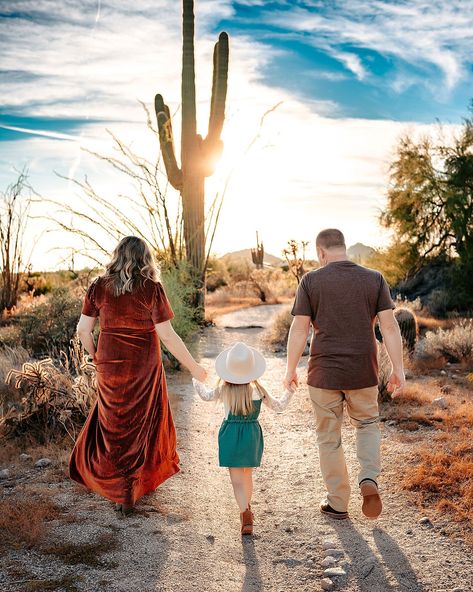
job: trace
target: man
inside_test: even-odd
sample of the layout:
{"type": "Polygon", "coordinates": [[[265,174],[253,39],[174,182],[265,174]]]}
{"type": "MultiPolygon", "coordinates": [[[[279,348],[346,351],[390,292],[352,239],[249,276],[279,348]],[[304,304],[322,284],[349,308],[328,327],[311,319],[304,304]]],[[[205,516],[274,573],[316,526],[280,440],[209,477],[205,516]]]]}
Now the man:
{"type": "Polygon", "coordinates": [[[360,467],[358,481],[363,499],[362,511],[367,517],[376,518],[381,514],[382,504],[378,489],[378,477],[380,473],[380,441],[378,401],[377,348],[374,332],[374,324],[377,317],[385,346],[392,365],[388,388],[393,393],[400,393],[405,383],[401,335],[393,313],[394,306],[387,283],[379,272],[357,265],[348,259],[344,237],[338,229],[327,229],[319,233],[316,240],[317,254],[321,267],[304,275],[298,288],[292,312],[294,318],[290,329],[287,346],[287,366],[284,385],[298,384],[296,369],[306,345],[311,322],[313,331],[308,368],[309,393],[315,414],[321,473],[327,489],[327,496],[320,506],[321,512],[337,519],[347,519],[350,487],[341,439],[344,401],[352,424],[356,429],[357,455],[360,467]]]}

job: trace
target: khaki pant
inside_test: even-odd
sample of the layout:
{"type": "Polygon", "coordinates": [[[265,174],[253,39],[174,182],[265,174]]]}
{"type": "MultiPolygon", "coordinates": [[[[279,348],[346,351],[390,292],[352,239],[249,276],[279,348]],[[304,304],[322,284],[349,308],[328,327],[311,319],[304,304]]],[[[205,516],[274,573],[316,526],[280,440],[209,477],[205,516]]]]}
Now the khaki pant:
{"type": "Polygon", "coordinates": [[[368,478],[376,481],[380,472],[380,445],[381,437],[379,429],[378,390],[377,386],[362,389],[346,391],[322,389],[309,386],[309,392],[316,419],[316,430],[319,453],[321,473],[327,489],[327,500],[331,507],[338,511],[347,511],[350,492],[349,479],[342,445],[341,432],[343,417],[343,405],[345,400],[351,423],[356,429],[357,456],[360,467],[358,478],[359,483],[364,479],[368,478]]]}

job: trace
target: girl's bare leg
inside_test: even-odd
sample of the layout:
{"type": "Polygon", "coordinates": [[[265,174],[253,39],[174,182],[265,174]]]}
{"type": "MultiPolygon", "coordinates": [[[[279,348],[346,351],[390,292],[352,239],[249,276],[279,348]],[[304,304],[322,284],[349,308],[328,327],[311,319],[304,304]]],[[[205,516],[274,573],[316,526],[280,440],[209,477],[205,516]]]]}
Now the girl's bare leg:
{"type": "Polygon", "coordinates": [[[245,479],[245,471],[248,469],[237,467],[238,468],[231,467],[233,468],[229,468],[230,477],[232,484],[234,492],[235,498],[240,509],[240,512],[244,512],[247,508],[250,501],[247,496],[247,493],[245,479]]]}
{"type": "Polygon", "coordinates": [[[250,467],[246,468],[244,468],[244,482],[246,497],[248,501],[248,505],[250,505],[252,499],[253,489],[253,469],[250,467]]]}

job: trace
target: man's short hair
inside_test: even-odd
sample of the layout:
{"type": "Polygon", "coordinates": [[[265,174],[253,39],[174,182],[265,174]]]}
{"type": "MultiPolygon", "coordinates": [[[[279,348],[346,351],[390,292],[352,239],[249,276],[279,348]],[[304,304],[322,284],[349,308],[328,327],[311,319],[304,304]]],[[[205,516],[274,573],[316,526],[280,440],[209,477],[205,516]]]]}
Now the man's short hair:
{"type": "Polygon", "coordinates": [[[346,248],[345,239],[343,233],[337,229],[325,229],[318,234],[316,238],[316,246],[326,249],[339,248],[346,248]]]}

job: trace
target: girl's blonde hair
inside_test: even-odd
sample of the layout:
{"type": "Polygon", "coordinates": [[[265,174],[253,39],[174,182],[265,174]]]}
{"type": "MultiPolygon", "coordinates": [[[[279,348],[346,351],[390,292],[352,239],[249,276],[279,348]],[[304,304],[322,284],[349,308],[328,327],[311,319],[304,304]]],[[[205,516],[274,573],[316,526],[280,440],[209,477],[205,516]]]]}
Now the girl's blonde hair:
{"type": "Polygon", "coordinates": [[[127,236],[121,240],[113,252],[110,261],[106,267],[106,271],[104,275],[112,289],[115,297],[133,291],[137,284],[147,279],[155,282],[159,281],[159,274],[156,261],[150,249],[144,240],[138,237],[132,236],[127,236]]]}
{"type": "Polygon", "coordinates": [[[217,399],[221,400],[228,408],[233,415],[247,415],[254,411],[254,407],[252,393],[252,387],[254,386],[263,399],[268,396],[266,389],[256,380],[250,383],[240,384],[236,384],[221,380],[218,385],[218,392],[217,399]]]}

